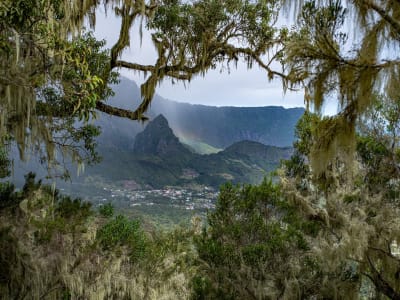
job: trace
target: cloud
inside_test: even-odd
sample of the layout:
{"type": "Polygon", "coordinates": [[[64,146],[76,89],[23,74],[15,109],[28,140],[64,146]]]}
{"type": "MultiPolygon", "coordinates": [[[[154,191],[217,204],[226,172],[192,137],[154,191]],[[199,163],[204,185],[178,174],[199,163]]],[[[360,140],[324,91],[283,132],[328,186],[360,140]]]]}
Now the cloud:
{"type": "MultiPolygon", "coordinates": [[[[164,80],[157,89],[157,93],[166,98],[177,101],[199,104],[218,106],[266,106],[271,105],[289,107],[304,107],[303,92],[288,92],[284,95],[282,86],[279,80],[268,81],[266,72],[256,67],[249,70],[244,62],[238,64],[237,68],[232,66],[229,73],[226,69],[220,70],[212,70],[207,73],[205,77],[197,76],[189,83],[178,83],[172,84],[170,80],[164,80]]],[[[150,33],[143,28],[144,35],[141,41],[139,37],[139,24],[136,23],[131,33],[131,47],[123,53],[123,59],[143,64],[151,64],[155,62],[156,57],[156,53],[150,38],[150,33]]],[[[97,22],[95,34],[97,38],[106,40],[109,48],[117,41],[120,25],[120,18],[115,17],[111,11],[107,15],[100,9],[97,13],[97,22]]],[[[123,70],[122,74],[134,80],[139,84],[144,81],[143,75],[123,70]]]]}

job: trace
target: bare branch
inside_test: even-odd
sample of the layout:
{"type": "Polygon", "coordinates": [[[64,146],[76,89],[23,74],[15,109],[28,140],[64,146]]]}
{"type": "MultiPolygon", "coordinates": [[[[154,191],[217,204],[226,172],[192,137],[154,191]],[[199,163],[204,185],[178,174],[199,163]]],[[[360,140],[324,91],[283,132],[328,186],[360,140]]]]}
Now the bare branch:
{"type": "Polygon", "coordinates": [[[121,60],[119,60],[115,62],[115,66],[117,67],[121,67],[134,70],[148,72],[153,72],[155,68],[154,67],[153,65],[143,65],[129,62],[121,60]]]}

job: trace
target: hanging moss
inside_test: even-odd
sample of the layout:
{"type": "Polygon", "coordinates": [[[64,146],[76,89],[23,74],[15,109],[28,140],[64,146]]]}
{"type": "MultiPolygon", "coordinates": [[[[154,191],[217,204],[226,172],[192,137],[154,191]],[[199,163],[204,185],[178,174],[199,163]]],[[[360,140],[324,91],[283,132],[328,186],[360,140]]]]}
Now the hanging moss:
{"type": "MultiPolygon", "coordinates": [[[[313,166],[317,175],[329,165],[329,159],[333,159],[333,153],[346,156],[349,150],[354,152],[354,134],[356,122],[368,108],[372,106],[374,93],[384,91],[390,92],[390,86],[398,78],[395,74],[399,66],[399,62],[393,51],[400,46],[397,38],[400,34],[400,27],[396,18],[400,13],[400,4],[395,1],[378,2],[360,0],[362,1],[295,1],[296,5],[286,0],[286,10],[290,10],[297,14],[298,23],[285,46],[285,53],[283,62],[288,71],[288,85],[292,87],[300,86],[306,88],[305,101],[318,112],[329,101],[336,100],[339,106],[339,110],[336,120],[330,120],[330,124],[326,124],[327,135],[316,132],[317,136],[322,139],[316,148],[313,166]]],[[[346,159],[347,163],[351,161],[346,159]]]]}
{"type": "MultiPolygon", "coordinates": [[[[189,282],[195,266],[186,264],[194,258],[193,248],[190,243],[191,230],[176,231],[170,234],[155,234],[151,239],[149,234],[142,231],[138,222],[119,217],[104,224],[106,220],[95,215],[90,209],[90,205],[77,199],[70,199],[47,187],[34,189],[29,198],[24,198],[17,209],[18,219],[9,214],[10,208],[0,209],[0,263],[0,299],[61,299],[65,297],[91,299],[189,299],[189,282]],[[104,235],[111,230],[117,233],[116,237],[123,239],[115,240],[114,236],[104,235]],[[147,240],[145,248],[141,248],[138,243],[142,238],[147,240]],[[98,242],[99,236],[103,237],[100,244],[98,242]],[[116,243],[107,239],[113,239],[116,243]]],[[[33,177],[29,176],[29,185],[37,185],[33,177]]]]}

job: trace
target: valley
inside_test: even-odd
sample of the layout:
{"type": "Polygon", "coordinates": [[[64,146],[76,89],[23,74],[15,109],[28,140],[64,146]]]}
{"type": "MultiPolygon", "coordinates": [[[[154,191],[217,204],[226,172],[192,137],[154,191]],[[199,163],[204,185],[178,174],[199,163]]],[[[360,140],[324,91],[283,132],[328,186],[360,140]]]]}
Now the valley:
{"type": "Polygon", "coordinates": [[[216,200],[219,194],[218,190],[211,187],[196,185],[186,187],[178,186],[168,186],[158,189],[152,189],[149,187],[142,187],[133,181],[108,182],[104,182],[99,178],[86,177],[85,182],[77,183],[77,182],[66,185],[61,190],[62,193],[78,197],[85,195],[85,200],[89,201],[97,208],[109,203],[111,203],[118,213],[126,215],[140,219],[144,222],[151,223],[152,226],[159,227],[164,229],[173,227],[179,224],[188,224],[190,220],[193,216],[205,217],[208,210],[214,209],[216,200]]]}
{"type": "MultiPolygon", "coordinates": [[[[101,133],[96,139],[97,143],[96,150],[101,158],[100,163],[85,166],[83,172],[77,172],[76,166],[69,167],[71,177],[69,181],[56,180],[56,187],[61,189],[64,194],[75,196],[91,202],[97,207],[109,202],[123,214],[149,220],[157,226],[169,226],[183,222],[188,222],[193,215],[204,216],[207,210],[213,208],[220,186],[228,182],[235,184],[258,184],[279,166],[282,159],[289,159],[293,151],[291,147],[294,137],[294,125],[305,110],[303,108],[285,109],[281,107],[215,107],[174,102],[156,95],[152,106],[146,114],[150,119],[145,124],[99,113],[92,123],[100,128],[101,133]]],[[[112,105],[133,110],[141,97],[139,89],[135,82],[122,77],[120,83],[114,86],[115,95],[107,101],[112,105]]],[[[18,151],[14,151],[15,163],[12,175],[13,181],[22,186],[24,181],[24,175],[29,171],[34,171],[39,179],[51,184],[55,181],[46,179],[46,170],[40,166],[40,159],[33,157],[25,163],[19,160],[18,151]]]]}
{"type": "Polygon", "coordinates": [[[216,153],[206,154],[198,154],[191,148],[181,143],[169,126],[168,121],[163,115],[159,115],[147,124],[146,128],[136,136],[132,149],[128,151],[120,148],[109,148],[99,147],[99,151],[103,157],[102,163],[87,168],[82,176],[76,178],[68,185],[61,183],[67,193],[78,197],[84,195],[85,199],[99,207],[105,203],[112,203],[115,208],[124,214],[147,220],[157,226],[168,227],[181,223],[188,223],[191,217],[195,215],[205,217],[206,211],[213,208],[218,195],[219,187],[227,182],[235,184],[243,184],[247,183],[258,184],[279,166],[281,160],[290,158],[293,150],[289,147],[284,148],[264,145],[253,141],[244,141],[238,142],[216,153]]]}

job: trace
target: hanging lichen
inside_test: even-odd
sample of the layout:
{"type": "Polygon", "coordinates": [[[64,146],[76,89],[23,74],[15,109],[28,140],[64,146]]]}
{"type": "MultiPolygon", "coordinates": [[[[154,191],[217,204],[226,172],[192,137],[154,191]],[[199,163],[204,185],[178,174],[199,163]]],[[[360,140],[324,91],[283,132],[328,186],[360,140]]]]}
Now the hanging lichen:
{"type": "MultiPolygon", "coordinates": [[[[337,153],[333,148],[346,153],[354,150],[354,132],[357,119],[372,105],[374,93],[384,90],[389,92],[391,84],[397,80],[396,71],[399,67],[400,62],[395,55],[399,46],[400,25],[397,18],[400,13],[400,4],[395,1],[380,1],[360,0],[356,1],[294,1],[296,5],[286,0],[286,10],[291,10],[298,14],[298,24],[285,46],[285,57],[283,62],[287,71],[288,85],[292,87],[306,87],[306,93],[305,100],[308,106],[318,112],[329,101],[336,100],[340,111],[335,119],[336,125],[333,133],[331,125],[327,135],[320,134],[321,143],[314,159],[332,161],[337,153]],[[328,136],[332,141],[327,143],[328,136]],[[325,151],[324,156],[319,155],[325,151]]],[[[328,162],[321,161],[312,163],[316,166],[327,166],[328,162]]],[[[316,171],[323,172],[323,168],[316,167],[316,171]]],[[[348,164],[353,159],[349,156],[348,164]]]]}

